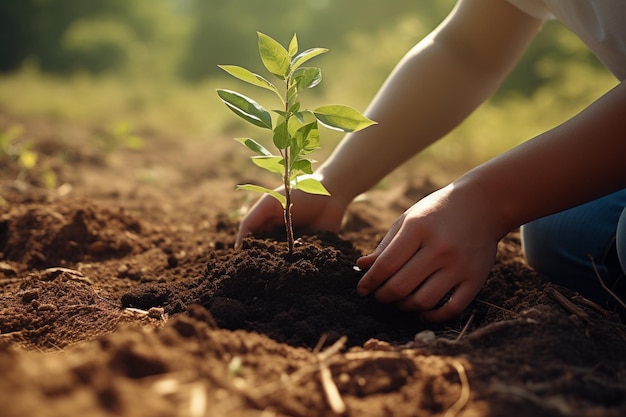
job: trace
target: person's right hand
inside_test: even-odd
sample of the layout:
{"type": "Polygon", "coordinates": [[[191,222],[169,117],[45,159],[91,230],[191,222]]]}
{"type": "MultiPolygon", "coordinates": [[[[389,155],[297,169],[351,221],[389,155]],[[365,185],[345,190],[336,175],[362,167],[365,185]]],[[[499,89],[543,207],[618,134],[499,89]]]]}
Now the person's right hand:
{"type": "MultiPolygon", "coordinates": [[[[343,202],[340,198],[333,196],[316,195],[303,192],[299,190],[292,190],[292,224],[294,228],[305,228],[318,231],[324,231],[339,232],[348,202],[343,202]]],[[[243,240],[248,235],[271,230],[284,224],[284,211],[281,205],[275,198],[266,194],[261,197],[244,217],[240,224],[236,239],[235,248],[240,248],[243,240]]],[[[279,187],[278,191],[284,194],[284,189],[279,187]]]]}

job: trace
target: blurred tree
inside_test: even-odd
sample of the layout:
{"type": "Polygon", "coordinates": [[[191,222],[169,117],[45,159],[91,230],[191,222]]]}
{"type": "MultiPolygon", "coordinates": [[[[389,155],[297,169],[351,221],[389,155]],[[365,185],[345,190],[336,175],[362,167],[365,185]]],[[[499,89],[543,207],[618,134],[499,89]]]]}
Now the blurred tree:
{"type": "Polygon", "coordinates": [[[339,53],[348,46],[347,41],[354,32],[369,33],[392,27],[408,15],[415,15],[432,26],[444,17],[453,1],[424,2],[418,6],[413,2],[402,0],[388,0],[383,3],[377,0],[361,0],[357,3],[347,0],[307,0],[295,2],[291,0],[271,0],[260,2],[256,0],[189,0],[189,11],[195,20],[185,57],[181,63],[181,74],[186,80],[197,81],[218,73],[217,64],[235,64],[252,68],[258,62],[255,31],[264,32],[284,43],[296,32],[303,47],[326,47],[339,53]]]}
{"type": "MultiPolygon", "coordinates": [[[[438,24],[454,5],[455,0],[419,2],[403,0],[361,0],[357,2],[349,0],[90,0],[0,0],[0,72],[17,70],[27,60],[32,60],[42,71],[66,74],[80,70],[98,74],[108,72],[130,72],[137,75],[180,77],[187,81],[200,81],[219,73],[218,64],[234,64],[260,71],[255,32],[261,30],[284,44],[297,32],[301,47],[327,47],[333,52],[325,58],[340,66],[329,72],[351,78],[355,87],[364,80],[377,86],[403,53],[438,24]],[[362,68],[368,68],[368,73],[363,73],[362,68]]],[[[599,66],[596,60],[576,38],[559,24],[553,22],[546,25],[520,63],[498,92],[498,98],[513,94],[529,95],[571,66],[599,66]]]]}
{"type": "Polygon", "coordinates": [[[121,0],[22,0],[16,1],[4,0],[0,4],[0,71],[8,71],[16,69],[27,59],[34,59],[41,69],[45,71],[64,73],[79,69],[98,72],[118,67],[125,61],[125,43],[132,37],[147,39],[154,35],[155,29],[150,22],[142,18],[140,2],[121,0]],[[111,25],[89,26],[88,22],[92,22],[99,19],[106,19],[117,22],[117,29],[111,25]],[[82,31],[76,28],[68,41],[66,37],[77,21],[83,25],[82,31]],[[83,36],[87,42],[81,44],[83,36]]]}
{"type": "Polygon", "coordinates": [[[35,0],[25,0],[21,1],[0,1],[0,71],[5,71],[17,68],[26,57],[34,42],[29,34],[32,34],[35,24],[30,19],[35,15],[37,7],[35,0]]]}
{"type": "Polygon", "coordinates": [[[280,41],[285,37],[284,29],[290,26],[286,20],[289,11],[298,8],[298,2],[282,0],[263,2],[247,0],[191,0],[190,11],[195,20],[186,51],[180,67],[180,74],[188,81],[199,81],[210,75],[218,72],[217,64],[237,64],[254,68],[253,62],[257,61],[256,31],[264,31],[280,41]]]}

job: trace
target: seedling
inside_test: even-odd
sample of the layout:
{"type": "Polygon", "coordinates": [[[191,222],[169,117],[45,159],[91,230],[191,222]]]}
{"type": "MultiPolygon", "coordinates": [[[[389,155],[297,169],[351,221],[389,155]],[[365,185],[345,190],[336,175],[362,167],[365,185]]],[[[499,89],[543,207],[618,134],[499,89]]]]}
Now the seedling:
{"type": "MultiPolygon", "coordinates": [[[[31,149],[31,145],[27,143],[17,143],[17,139],[21,137],[23,133],[23,127],[20,125],[16,125],[5,131],[0,131],[0,163],[4,159],[8,159],[17,162],[20,169],[15,182],[23,182],[29,173],[33,173],[39,162],[39,154],[35,151],[31,149]]],[[[50,169],[39,169],[39,178],[47,187],[51,188],[56,185],[56,174],[50,169]]]]}
{"type": "Polygon", "coordinates": [[[133,133],[132,125],[124,121],[118,121],[107,129],[102,136],[97,138],[102,149],[106,155],[110,155],[121,149],[141,150],[144,146],[144,142],[143,138],[133,133]]]}
{"type": "Polygon", "coordinates": [[[258,166],[281,176],[285,194],[254,184],[237,185],[237,189],[267,193],[279,201],[283,208],[289,254],[293,252],[294,240],[291,216],[292,201],[291,192],[295,189],[312,194],[330,195],[327,189],[313,175],[312,165],[315,161],[306,157],[319,148],[320,138],[318,125],[345,132],[355,132],[376,123],[353,108],[345,105],[326,105],[310,110],[304,109],[299,99],[299,94],[303,91],[317,86],[322,80],[321,68],[302,66],[309,60],[328,51],[324,48],[310,48],[298,54],[298,37],[294,34],[287,49],[268,35],[258,32],[258,49],[263,65],[273,76],[281,81],[280,89],[265,78],[242,67],[231,65],[218,66],[237,79],[272,92],[279,99],[280,109],[268,110],[253,99],[234,91],[222,89],[217,90],[218,95],[228,108],[244,120],[258,127],[271,131],[274,146],[278,151],[278,155],[273,154],[253,138],[235,138],[255,154],[251,160],[258,166]]]}

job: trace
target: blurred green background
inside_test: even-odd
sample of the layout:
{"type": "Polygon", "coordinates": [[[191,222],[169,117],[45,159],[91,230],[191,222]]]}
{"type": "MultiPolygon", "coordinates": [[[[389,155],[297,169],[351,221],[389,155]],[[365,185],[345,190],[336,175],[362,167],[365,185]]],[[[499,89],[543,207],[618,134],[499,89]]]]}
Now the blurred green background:
{"type": "MultiPolygon", "coordinates": [[[[333,103],[348,104],[363,111],[389,72],[404,53],[438,24],[453,6],[452,0],[423,1],[323,0],[1,0],[0,8],[0,107],[13,114],[53,117],[94,126],[110,126],[124,122],[140,132],[157,132],[183,139],[220,140],[247,130],[217,99],[215,87],[242,89],[240,84],[221,73],[217,64],[237,64],[264,74],[256,48],[256,31],[263,31],[285,45],[296,32],[302,49],[325,46],[331,52],[312,61],[324,72],[324,82],[302,100],[314,104],[333,103]]],[[[616,83],[613,77],[600,65],[579,40],[557,22],[549,22],[544,27],[519,65],[495,96],[461,126],[418,158],[418,166],[436,170],[461,171],[561,122],[581,109],[616,83]]],[[[334,134],[322,146],[330,150],[336,142],[334,134]]],[[[249,93],[256,98],[260,93],[255,90],[249,93]]]]}

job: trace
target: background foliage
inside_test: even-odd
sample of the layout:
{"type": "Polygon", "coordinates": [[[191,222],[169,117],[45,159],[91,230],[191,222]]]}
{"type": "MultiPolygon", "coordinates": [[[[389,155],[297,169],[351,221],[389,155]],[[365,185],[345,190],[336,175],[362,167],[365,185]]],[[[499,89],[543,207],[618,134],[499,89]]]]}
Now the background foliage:
{"type": "MultiPolygon", "coordinates": [[[[116,124],[126,120],[137,128],[149,128],[175,135],[212,137],[245,127],[234,124],[215,98],[215,86],[229,87],[216,64],[234,64],[260,71],[256,47],[256,30],[261,31],[284,43],[296,32],[303,48],[326,47],[331,51],[319,60],[325,79],[316,93],[315,100],[350,104],[363,110],[400,57],[443,19],[454,4],[452,0],[422,1],[389,0],[385,1],[311,0],[4,0],[0,2],[0,93],[0,105],[14,112],[49,115],[95,124],[116,124]]],[[[562,121],[616,83],[578,39],[556,22],[548,22],[525,56],[494,98],[441,144],[426,152],[423,161],[445,162],[459,169],[484,159],[562,121]]]]}

